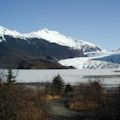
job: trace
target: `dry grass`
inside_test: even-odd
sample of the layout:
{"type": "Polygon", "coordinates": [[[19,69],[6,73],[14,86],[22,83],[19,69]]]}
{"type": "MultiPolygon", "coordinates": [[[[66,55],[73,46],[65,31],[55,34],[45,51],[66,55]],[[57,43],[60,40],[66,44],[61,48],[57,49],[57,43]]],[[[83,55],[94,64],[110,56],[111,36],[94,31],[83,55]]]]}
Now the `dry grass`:
{"type": "Polygon", "coordinates": [[[92,102],[85,103],[81,102],[74,102],[76,103],[72,103],[69,105],[70,109],[80,111],[89,111],[94,110],[98,107],[96,103],[92,102]]]}
{"type": "Polygon", "coordinates": [[[47,96],[43,96],[42,99],[43,100],[48,100],[46,101],[51,100],[60,99],[62,97],[58,95],[51,96],[53,95],[45,95],[47,96]]]}
{"type": "Polygon", "coordinates": [[[85,110],[87,111],[94,110],[100,107],[98,106],[103,102],[104,90],[103,91],[102,87],[99,82],[93,81],[94,82],[90,82],[83,84],[78,85],[74,90],[73,96],[70,100],[68,104],[71,109],[78,110],[83,111],[81,110],[85,111],[85,110]]]}
{"type": "Polygon", "coordinates": [[[41,98],[36,92],[36,91],[23,87],[15,85],[13,85],[9,87],[5,85],[2,85],[0,89],[0,120],[48,120],[49,116],[47,112],[46,111],[44,102],[39,98],[41,98]]]}

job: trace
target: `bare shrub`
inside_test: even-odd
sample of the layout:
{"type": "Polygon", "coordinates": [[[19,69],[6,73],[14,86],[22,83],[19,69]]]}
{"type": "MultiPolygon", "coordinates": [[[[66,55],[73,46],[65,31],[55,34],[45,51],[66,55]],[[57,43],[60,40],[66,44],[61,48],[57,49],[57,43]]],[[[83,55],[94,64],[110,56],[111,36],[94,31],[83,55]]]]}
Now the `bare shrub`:
{"type": "Polygon", "coordinates": [[[9,85],[8,83],[1,83],[0,92],[0,120],[46,120],[50,117],[49,116],[46,110],[44,102],[40,99],[40,96],[38,99],[38,95],[36,91],[31,89],[29,89],[25,87],[15,83],[16,82],[10,82],[11,77],[10,79],[6,81],[9,81],[9,85]]]}
{"type": "Polygon", "coordinates": [[[104,91],[102,87],[98,81],[90,81],[87,83],[82,83],[80,84],[76,87],[75,87],[73,95],[73,97],[70,101],[70,106],[72,109],[81,110],[93,110],[99,108],[97,107],[101,107],[100,106],[103,101],[103,97],[104,91]]]}

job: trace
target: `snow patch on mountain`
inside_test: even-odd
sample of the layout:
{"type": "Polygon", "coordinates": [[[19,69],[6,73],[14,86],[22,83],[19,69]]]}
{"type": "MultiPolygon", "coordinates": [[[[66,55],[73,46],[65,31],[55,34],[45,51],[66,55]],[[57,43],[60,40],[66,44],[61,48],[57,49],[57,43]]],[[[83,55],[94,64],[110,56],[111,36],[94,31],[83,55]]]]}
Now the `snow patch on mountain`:
{"type": "MultiPolygon", "coordinates": [[[[90,52],[86,52],[85,55],[87,57],[95,57],[99,56],[97,57],[104,56],[108,55],[108,52],[105,50],[101,51],[97,51],[99,52],[94,51],[90,52]]],[[[110,55],[110,52],[109,53],[110,55]]]]}
{"type": "Polygon", "coordinates": [[[21,34],[19,32],[15,31],[8,30],[7,28],[0,26],[0,39],[1,41],[5,40],[4,36],[7,35],[11,36],[15,38],[23,38],[21,34]]]}
{"type": "Polygon", "coordinates": [[[120,48],[117,49],[113,50],[111,51],[113,52],[120,52],[120,48]]]}

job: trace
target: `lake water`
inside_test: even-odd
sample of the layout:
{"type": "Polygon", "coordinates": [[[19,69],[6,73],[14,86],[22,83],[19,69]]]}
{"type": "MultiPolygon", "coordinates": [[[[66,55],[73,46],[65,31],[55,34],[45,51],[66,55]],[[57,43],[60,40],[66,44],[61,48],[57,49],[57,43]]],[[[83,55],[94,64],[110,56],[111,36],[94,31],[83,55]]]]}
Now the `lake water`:
{"type": "Polygon", "coordinates": [[[63,79],[66,83],[76,84],[77,83],[81,82],[85,82],[89,80],[100,80],[105,84],[111,84],[109,85],[116,84],[114,85],[120,84],[120,72],[113,72],[117,70],[113,69],[109,69],[97,70],[86,69],[82,70],[70,69],[54,69],[50,70],[48,69],[46,70],[18,70],[17,73],[18,73],[17,78],[17,82],[48,82],[52,81],[53,77],[54,77],[59,74],[63,79]]]}

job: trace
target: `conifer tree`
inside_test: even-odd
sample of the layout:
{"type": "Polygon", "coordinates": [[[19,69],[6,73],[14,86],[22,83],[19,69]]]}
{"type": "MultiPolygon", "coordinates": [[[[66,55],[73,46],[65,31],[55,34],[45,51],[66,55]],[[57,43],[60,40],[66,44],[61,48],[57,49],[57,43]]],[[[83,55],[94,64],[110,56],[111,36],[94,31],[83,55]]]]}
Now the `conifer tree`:
{"type": "Polygon", "coordinates": [[[63,89],[64,83],[64,82],[61,77],[62,76],[58,75],[54,77],[52,84],[52,90],[53,94],[58,95],[60,95],[63,89]]]}
{"type": "Polygon", "coordinates": [[[7,84],[11,84],[15,83],[15,77],[17,77],[13,75],[13,73],[12,69],[8,69],[6,77],[7,77],[7,82],[6,80],[7,84]]]}

